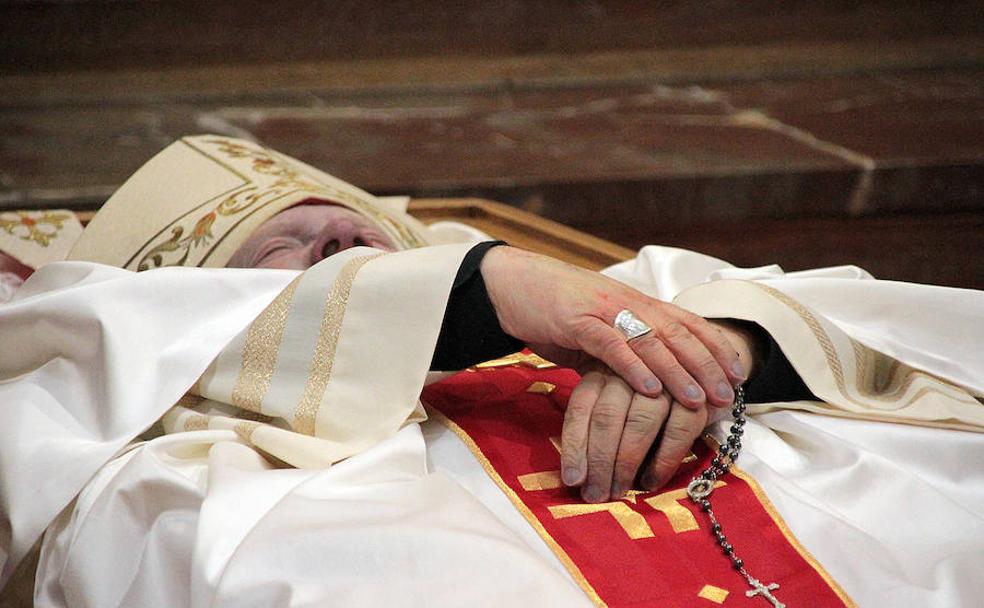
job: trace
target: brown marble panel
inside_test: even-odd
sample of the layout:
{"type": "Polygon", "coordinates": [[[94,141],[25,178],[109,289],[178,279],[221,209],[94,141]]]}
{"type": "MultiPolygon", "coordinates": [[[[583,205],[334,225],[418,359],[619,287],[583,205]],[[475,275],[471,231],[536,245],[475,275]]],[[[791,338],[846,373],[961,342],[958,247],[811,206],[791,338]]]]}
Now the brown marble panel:
{"type": "Polygon", "coordinates": [[[173,106],[166,108],[140,106],[136,107],[78,108],[51,109],[40,111],[0,111],[0,207],[29,206],[100,204],[131,174],[152,156],[180,135],[201,130],[193,122],[194,114],[173,106]]]}
{"type": "Polygon", "coordinates": [[[759,112],[869,161],[873,169],[870,194],[855,211],[867,212],[929,209],[984,209],[984,172],[979,167],[984,161],[984,83],[979,70],[953,70],[942,73],[913,72],[902,74],[865,75],[812,79],[808,81],[762,82],[722,85],[720,89],[735,107],[759,112]]]}
{"type": "MultiPolygon", "coordinates": [[[[675,88],[654,86],[515,92],[494,97],[480,94],[462,95],[452,99],[436,94],[396,108],[376,106],[368,99],[358,106],[293,108],[241,107],[216,110],[206,121],[253,134],[266,143],[375,191],[458,192],[463,188],[506,193],[515,188],[543,189],[552,184],[589,188],[626,182],[635,193],[651,189],[656,181],[716,176],[779,175],[788,172],[855,172],[855,167],[844,159],[794,140],[775,130],[736,119],[713,91],[697,88],[675,88]]],[[[831,212],[843,209],[851,185],[828,197],[831,212]]],[[[729,204],[756,204],[735,192],[728,198],[729,204]]]]}
{"type": "Polygon", "coordinates": [[[175,65],[200,65],[235,62],[299,61],[455,54],[486,56],[538,53],[571,53],[620,49],[746,46],[824,41],[894,41],[981,33],[979,6],[971,0],[901,3],[887,0],[843,3],[827,3],[798,0],[641,1],[637,0],[461,0],[450,2],[359,0],[297,0],[289,2],[266,2],[258,0],[168,0],[115,2],[93,1],[52,2],[27,0],[0,4],[0,69],[11,71],[175,65]]]}

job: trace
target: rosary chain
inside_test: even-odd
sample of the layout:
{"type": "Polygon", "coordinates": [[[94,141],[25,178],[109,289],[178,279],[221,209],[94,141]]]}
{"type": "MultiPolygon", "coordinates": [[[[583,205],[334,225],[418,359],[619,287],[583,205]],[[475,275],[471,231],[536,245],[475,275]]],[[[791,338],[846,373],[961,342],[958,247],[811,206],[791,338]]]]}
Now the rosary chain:
{"type": "Polygon", "coordinates": [[[731,562],[733,568],[743,576],[752,588],[746,595],[750,597],[760,595],[772,603],[775,608],[786,608],[770,592],[778,588],[779,584],[764,585],[744,568],[744,562],[737,554],[733,546],[728,540],[720,523],[713,512],[709,497],[714,488],[715,481],[726,474],[739,455],[742,447],[741,439],[744,433],[746,405],[743,386],[736,386],[735,391],[735,399],[732,411],[733,421],[729,434],[719,446],[719,450],[707,468],[690,482],[687,489],[688,495],[706,513],[711,524],[711,530],[718,545],[731,562]]]}

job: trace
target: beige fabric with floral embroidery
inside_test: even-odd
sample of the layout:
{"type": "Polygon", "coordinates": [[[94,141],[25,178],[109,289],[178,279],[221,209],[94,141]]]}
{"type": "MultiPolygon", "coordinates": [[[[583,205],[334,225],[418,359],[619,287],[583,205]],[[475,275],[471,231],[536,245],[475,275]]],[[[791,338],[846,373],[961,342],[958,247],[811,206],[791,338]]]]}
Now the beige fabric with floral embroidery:
{"type": "Polygon", "coordinates": [[[0,211],[0,250],[35,270],[46,263],[65,260],[70,250],[83,232],[83,228],[78,218],[72,211],[61,209],[54,210],[30,211],[25,210],[9,211],[0,211]]]}
{"type": "Polygon", "coordinates": [[[245,239],[263,222],[282,210],[312,198],[345,206],[367,217],[401,250],[430,244],[425,227],[410,216],[380,202],[370,194],[299,161],[248,141],[213,135],[182,137],[145,164],[110,198],[93,219],[69,255],[69,259],[91,261],[139,271],[165,266],[223,267],[245,239]]]}

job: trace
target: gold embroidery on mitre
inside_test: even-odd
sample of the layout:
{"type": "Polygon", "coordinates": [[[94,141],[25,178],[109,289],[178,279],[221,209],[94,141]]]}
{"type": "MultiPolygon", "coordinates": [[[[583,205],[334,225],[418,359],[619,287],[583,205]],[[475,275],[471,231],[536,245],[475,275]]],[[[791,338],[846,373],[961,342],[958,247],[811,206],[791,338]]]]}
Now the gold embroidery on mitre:
{"type": "Polygon", "coordinates": [[[719,604],[723,604],[730,592],[728,590],[708,584],[705,584],[696,596],[713,602],[719,604]]]}
{"type": "Polygon", "coordinates": [[[426,244],[421,238],[406,226],[395,220],[371,203],[352,193],[323,182],[270,150],[219,138],[204,141],[215,153],[228,159],[249,161],[252,172],[272,178],[268,183],[258,183],[219,158],[186,139],[180,140],[186,145],[243,180],[242,184],[217,197],[219,201],[203,212],[185,214],[140,248],[140,252],[123,265],[127,268],[138,255],[137,271],[142,271],[163,266],[182,266],[199,250],[207,248],[192,264],[199,265],[205,262],[227,233],[250,215],[269,204],[288,196],[297,195],[320,198],[347,206],[371,219],[402,248],[420,247],[426,244]]]}
{"type": "Polygon", "coordinates": [[[44,211],[38,212],[17,211],[0,215],[0,229],[13,236],[22,240],[36,243],[42,247],[48,247],[64,226],[64,222],[71,218],[68,214],[44,211]]]}
{"type": "Polygon", "coordinates": [[[231,403],[237,407],[260,413],[262,401],[272,381],[288,314],[298,285],[303,275],[299,275],[277,296],[249,326],[245,339],[241,357],[241,369],[231,394],[231,403]]]}
{"type": "Polygon", "coordinates": [[[376,254],[354,258],[344,265],[335,282],[327,299],[315,350],[312,360],[309,375],[302,395],[297,406],[292,426],[297,432],[309,435],[315,435],[317,413],[331,377],[335,352],[340,336],[345,311],[356,274],[366,263],[384,254],[376,254]]]}

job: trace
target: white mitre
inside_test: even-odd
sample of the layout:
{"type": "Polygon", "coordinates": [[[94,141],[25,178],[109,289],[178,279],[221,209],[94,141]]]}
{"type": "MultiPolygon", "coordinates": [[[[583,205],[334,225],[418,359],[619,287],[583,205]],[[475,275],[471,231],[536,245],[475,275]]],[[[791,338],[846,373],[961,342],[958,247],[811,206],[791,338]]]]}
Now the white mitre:
{"type": "Polygon", "coordinates": [[[311,199],[344,206],[369,218],[400,250],[432,244],[425,226],[402,211],[364,191],[297,160],[248,141],[213,135],[183,137],[152,158],[121,186],[94,217],[69,254],[68,259],[92,261],[138,271],[167,266],[223,267],[248,236],[267,219],[284,209],[311,199]]]}

